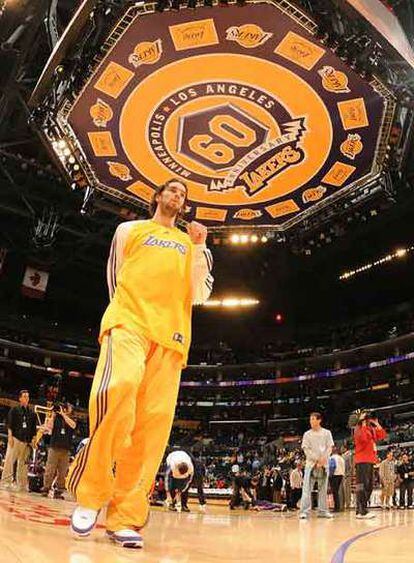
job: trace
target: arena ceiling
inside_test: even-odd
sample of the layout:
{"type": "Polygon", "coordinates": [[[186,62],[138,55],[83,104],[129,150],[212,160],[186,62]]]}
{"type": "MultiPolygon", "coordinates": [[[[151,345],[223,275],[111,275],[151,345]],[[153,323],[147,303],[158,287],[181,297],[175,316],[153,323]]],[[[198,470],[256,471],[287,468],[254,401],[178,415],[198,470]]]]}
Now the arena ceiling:
{"type": "MultiPolygon", "coordinates": [[[[22,262],[29,260],[46,265],[61,276],[83,275],[86,280],[102,271],[110,237],[119,220],[144,216],[144,210],[128,197],[113,197],[110,191],[88,190],[79,181],[75,190],[70,187],[74,179],[69,177],[58,156],[44,141],[44,107],[39,99],[30,107],[29,103],[55,44],[64,33],[79,4],[70,0],[45,0],[34,3],[29,0],[14,0],[4,6],[0,18],[0,97],[0,243],[19,256],[22,262]]],[[[299,254],[319,232],[331,229],[332,239],[357,232],[347,217],[367,214],[373,209],[379,212],[376,223],[384,217],[395,217],[394,230],[400,229],[398,206],[405,210],[413,208],[412,189],[413,159],[407,159],[407,147],[403,142],[409,131],[396,128],[394,149],[386,155],[390,165],[381,181],[367,186],[347,201],[341,200],[316,214],[310,214],[299,226],[271,239],[273,243],[260,250],[260,274],[252,277],[262,281],[273,272],[273,261],[284,241],[299,254]]],[[[408,116],[412,111],[412,87],[404,63],[393,53],[383,50],[379,60],[369,61],[372,49],[361,50],[358,58],[354,44],[356,30],[368,34],[369,29],[357,18],[350,18],[341,0],[302,1],[290,3],[301,9],[318,24],[317,37],[324,37],[329,53],[335,53],[338,72],[353,67],[352,74],[369,74],[374,63],[382,81],[392,92],[399,106],[404,107],[408,116]]],[[[96,6],[82,37],[56,66],[49,82],[48,101],[64,101],[86,84],[98,57],[105,56],[100,47],[124,12],[127,2],[111,0],[89,2],[96,6]]],[[[409,3],[397,1],[392,3],[409,38],[414,38],[413,14],[409,3]]],[[[231,284],[233,267],[240,260],[237,256],[234,263],[230,258],[228,269],[223,265],[221,275],[231,284]]],[[[235,41],[230,41],[235,54],[242,47],[235,41]]],[[[98,116],[105,116],[105,107],[95,107],[98,116]]],[[[180,15],[176,13],[155,16],[177,19],[180,15]]],[[[376,225],[379,236],[387,237],[387,233],[376,225]]],[[[254,206],[248,205],[247,209],[257,211],[254,206]]],[[[76,129],[74,113],[72,127],[76,129]]],[[[123,180],[115,177],[119,186],[123,180]]],[[[299,196],[303,204],[303,189],[299,196]]],[[[132,183],[141,181],[134,177],[132,183]]],[[[318,197],[317,192],[308,196],[318,197]]],[[[98,182],[105,183],[103,176],[98,182]]],[[[134,53],[134,43],[130,55],[134,53]]]]}

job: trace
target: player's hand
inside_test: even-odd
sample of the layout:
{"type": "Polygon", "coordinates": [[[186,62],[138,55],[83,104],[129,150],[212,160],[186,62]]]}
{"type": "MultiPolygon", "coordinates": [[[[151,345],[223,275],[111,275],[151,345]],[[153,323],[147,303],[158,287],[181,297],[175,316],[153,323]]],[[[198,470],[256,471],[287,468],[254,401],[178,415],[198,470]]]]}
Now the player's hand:
{"type": "Polygon", "coordinates": [[[207,239],[207,228],[203,225],[195,221],[193,221],[187,225],[187,232],[193,244],[205,244],[207,239]]]}

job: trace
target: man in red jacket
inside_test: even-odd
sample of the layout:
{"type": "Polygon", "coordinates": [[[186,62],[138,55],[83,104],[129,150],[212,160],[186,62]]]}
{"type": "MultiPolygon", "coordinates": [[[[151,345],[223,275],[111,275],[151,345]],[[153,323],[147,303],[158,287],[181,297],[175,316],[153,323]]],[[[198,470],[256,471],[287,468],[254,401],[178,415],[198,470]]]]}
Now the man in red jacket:
{"type": "Polygon", "coordinates": [[[387,434],[379,423],[377,418],[369,418],[367,413],[363,413],[360,418],[354,433],[355,453],[354,459],[356,470],[356,517],[359,519],[369,519],[376,516],[372,513],[368,512],[367,506],[373,489],[373,479],[374,465],[378,462],[376,447],[376,442],[385,439],[387,434]]]}

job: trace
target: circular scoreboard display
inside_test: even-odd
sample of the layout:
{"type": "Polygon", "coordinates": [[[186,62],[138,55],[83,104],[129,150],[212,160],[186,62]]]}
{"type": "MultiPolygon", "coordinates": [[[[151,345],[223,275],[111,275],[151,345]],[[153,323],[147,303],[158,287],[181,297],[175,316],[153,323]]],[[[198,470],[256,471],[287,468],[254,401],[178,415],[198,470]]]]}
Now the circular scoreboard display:
{"type": "Polygon", "coordinates": [[[367,82],[348,67],[306,29],[271,3],[253,3],[242,8],[235,6],[206,8],[131,16],[130,10],[109,39],[110,48],[64,117],[65,125],[81,150],[96,187],[122,199],[134,199],[142,204],[150,201],[155,187],[174,177],[182,178],[188,186],[189,204],[187,217],[217,228],[245,225],[288,227],[310,212],[325,204],[378,173],[381,165],[380,145],[388,133],[384,118],[388,102],[385,89],[377,81],[367,82]]]}

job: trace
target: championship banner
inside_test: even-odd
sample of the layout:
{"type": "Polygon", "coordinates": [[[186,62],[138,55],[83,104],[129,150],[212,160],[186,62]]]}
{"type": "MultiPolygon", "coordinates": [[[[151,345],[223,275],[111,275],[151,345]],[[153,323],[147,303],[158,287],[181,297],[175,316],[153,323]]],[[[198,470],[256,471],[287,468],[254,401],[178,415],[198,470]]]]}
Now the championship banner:
{"type": "Polygon", "coordinates": [[[121,199],[129,199],[147,205],[157,186],[176,176],[186,181],[189,192],[188,220],[195,219],[215,228],[250,225],[286,228],[320,207],[376,176],[380,170],[385,152],[380,150],[389,134],[389,119],[385,119],[390,100],[388,91],[375,79],[367,82],[314,37],[315,25],[304,15],[299,19],[293,7],[289,14],[270,1],[249,3],[242,8],[236,6],[188,9],[134,15],[131,8],[105,44],[110,48],[75,100],[68,101],[60,111],[59,122],[81,151],[88,178],[93,178],[97,188],[121,199]]]}
{"type": "Polygon", "coordinates": [[[24,277],[21,290],[23,295],[28,297],[42,299],[44,298],[48,282],[49,274],[48,272],[43,271],[27,266],[24,277]]]}

